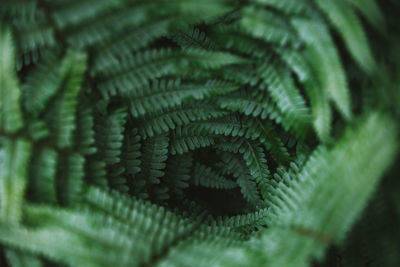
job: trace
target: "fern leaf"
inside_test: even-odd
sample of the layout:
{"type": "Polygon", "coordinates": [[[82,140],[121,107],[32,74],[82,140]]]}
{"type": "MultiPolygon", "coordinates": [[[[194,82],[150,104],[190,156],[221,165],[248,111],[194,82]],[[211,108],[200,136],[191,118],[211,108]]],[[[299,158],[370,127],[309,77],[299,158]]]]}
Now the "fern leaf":
{"type": "Polygon", "coordinates": [[[26,185],[26,176],[27,172],[26,168],[31,152],[31,144],[26,141],[21,139],[17,140],[4,139],[1,139],[0,160],[1,169],[0,174],[0,221],[4,222],[17,224],[20,222],[22,214],[22,206],[24,202],[24,197],[26,185]]]}
{"type": "Polygon", "coordinates": [[[59,62],[55,56],[56,55],[48,55],[41,64],[38,64],[37,68],[27,77],[27,81],[24,90],[24,108],[30,116],[38,116],[45,108],[49,102],[49,101],[56,93],[60,86],[60,75],[58,65],[59,67],[59,62]]]}
{"type": "Polygon", "coordinates": [[[296,135],[301,138],[305,136],[309,121],[309,111],[305,103],[305,101],[294,84],[294,82],[288,72],[282,67],[273,63],[270,63],[261,67],[259,71],[264,80],[264,81],[271,96],[286,121],[283,125],[286,125],[293,129],[296,135]]]}
{"type": "Polygon", "coordinates": [[[190,128],[184,127],[177,127],[173,133],[174,133],[171,137],[170,145],[169,149],[172,155],[178,154],[182,154],[199,148],[203,148],[215,144],[215,136],[211,135],[206,135],[203,133],[197,131],[190,128]]]}
{"type": "Polygon", "coordinates": [[[56,190],[56,179],[57,161],[58,157],[57,152],[53,149],[46,147],[34,147],[33,152],[34,157],[32,157],[31,162],[29,169],[28,192],[32,199],[37,202],[41,202],[54,204],[57,203],[56,190]]]}
{"type": "Polygon", "coordinates": [[[13,39],[11,31],[3,26],[0,26],[0,98],[0,127],[3,131],[12,133],[18,131],[23,125],[22,111],[20,105],[20,97],[21,93],[19,87],[15,69],[15,55],[13,39]]]}
{"type": "Polygon", "coordinates": [[[40,267],[44,266],[42,260],[38,257],[28,253],[24,253],[19,251],[9,249],[5,251],[5,255],[8,261],[12,266],[19,267],[26,267],[30,266],[35,267],[40,267]]]}
{"type": "Polygon", "coordinates": [[[83,188],[84,167],[85,159],[83,156],[76,154],[70,154],[72,155],[60,156],[58,161],[56,186],[57,194],[59,202],[63,205],[69,205],[69,206],[77,204],[81,199],[83,188]]]}
{"type": "Polygon", "coordinates": [[[36,19],[33,21],[23,21],[15,24],[15,36],[17,41],[18,47],[17,68],[20,69],[24,66],[28,66],[38,62],[42,58],[42,54],[46,54],[49,48],[57,49],[58,45],[55,36],[54,30],[48,22],[43,12],[38,12],[35,15],[36,19]]]}
{"type": "Polygon", "coordinates": [[[154,84],[150,87],[144,87],[134,91],[132,91],[126,95],[126,99],[128,99],[130,110],[133,117],[137,117],[145,114],[150,111],[157,111],[166,108],[178,106],[185,100],[194,99],[198,100],[208,96],[222,94],[236,90],[237,86],[228,82],[217,80],[211,80],[201,83],[184,83],[179,80],[161,80],[159,81],[154,81],[154,84]]]}
{"type": "Polygon", "coordinates": [[[267,42],[276,44],[280,46],[292,45],[298,43],[299,41],[295,33],[288,23],[284,18],[280,16],[275,13],[268,11],[264,9],[259,9],[250,6],[245,9],[243,18],[240,21],[240,26],[247,32],[257,38],[263,39],[267,42]]]}
{"type": "Polygon", "coordinates": [[[57,96],[46,111],[45,117],[50,131],[50,139],[60,148],[70,147],[73,143],[73,133],[76,128],[76,113],[77,97],[81,87],[81,83],[83,79],[83,75],[86,69],[86,55],[78,52],[69,51],[63,60],[60,70],[60,87],[57,96]]]}
{"type": "MultiPolygon", "coordinates": [[[[223,151],[234,153],[239,153],[241,154],[250,174],[256,183],[260,193],[264,200],[267,198],[270,176],[270,172],[268,168],[264,153],[261,148],[255,143],[245,139],[241,138],[234,138],[231,142],[230,147],[223,143],[217,145],[217,148],[223,151]]],[[[240,166],[240,160],[238,160],[237,156],[233,154],[223,154],[222,158],[231,169],[236,169],[235,165],[240,166]]]]}
{"type": "Polygon", "coordinates": [[[256,184],[252,179],[250,175],[246,176],[242,175],[237,178],[237,183],[241,190],[241,192],[244,198],[250,203],[255,206],[260,202],[260,199],[258,195],[258,192],[256,184]]]}
{"type": "Polygon", "coordinates": [[[349,4],[348,4],[346,0],[341,0],[337,1],[316,1],[320,8],[325,12],[332,23],[342,35],[345,42],[350,52],[361,68],[370,73],[376,64],[375,63],[371,51],[369,47],[369,43],[366,36],[360,21],[349,4]]]}
{"type": "Polygon", "coordinates": [[[50,3],[51,7],[54,11],[53,16],[56,23],[59,28],[65,28],[69,25],[73,24],[77,24],[80,22],[95,16],[96,14],[100,14],[105,11],[119,5],[118,1],[108,1],[102,0],[98,1],[88,0],[81,1],[83,2],[75,1],[65,2],[61,1],[50,3]],[[83,6],[89,7],[91,8],[83,8],[83,6]]]}
{"type": "Polygon", "coordinates": [[[106,188],[107,184],[107,180],[106,178],[107,176],[106,163],[103,161],[91,158],[86,162],[85,171],[85,180],[90,184],[96,185],[100,188],[106,188]]]}
{"type": "Polygon", "coordinates": [[[356,8],[360,12],[364,15],[365,19],[369,21],[371,25],[372,26],[376,28],[383,33],[386,32],[385,25],[385,20],[380,8],[379,7],[375,0],[363,0],[359,1],[353,0],[345,0],[348,2],[356,8]]]}
{"type": "Polygon", "coordinates": [[[326,27],[323,24],[299,19],[293,19],[292,24],[297,30],[302,39],[308,44],[308,54],[310,58],[310,63],[317,74],[322,87],[333,101],[338,109],[347,120],[352,116],[349,90],[343,68],[336,49],[326,27]]]}
{"type": "Polygon", "coordinates": [[[239,229],[245,226],[253,227],[255,225],[262,225],[264,220],[269,216],[269,210],[266,208],[262,209],[260,209],[254,212],[246,214],[242,214],[234,216],[230,216],[218,217],[215,221],[216,224],[220,226],[227,227],[237,228],[239,229]]]}
{"type": "Polygon", "coordinates": [[[93,75],[98,75],[100,79],[99,89],[105,99],[106,98],[119,94],[129,93],[130,91],[143,86],[147,84],[149,80],[161,77],[167,75],[175,75],[187,71],[190,66],[200,66],[206,69],[213,69],[223,67],[221,66],[245,62],[242,58],[229,53],[217,52],[196,48],[191,48],[181,51],[169,49],[153,50],[147,50],[139,53],[132,57],[128,57],[121,61],[112,62],[108,65],[104,66],[100,64],[93,69],[93,75]]]}
{"type": "Polygon", "coordinates": [[[106,116],[99,116],[96,120],[95,132],[96,146],[98,149],[97,154],[107,165],[111,165],[120,162],[121,148],[123,144],[123,140],[124,138],[123,133],[127,115],[126,108],[121,108],[113,110],[106,116]]]}
{"type": "Polygon", "coordinates": [[[255,0],[254,2],[270,7],[274,8],[288,15],[304,16],[308,17],[312,17],[313,15],[314,10],[312,8],[310,4],[307,0],[303,1],[289,0],[255,0]]]}
{"type": "Polygon", "coordinates": [[[165,136],[155,136],[157,137],[149,138],[144,141],[141,159],[140,172],[137,177],[133,177],[132,181],[133,187],[134,192],[141,192],[141,194],[146,194],[146,190],[145,186],[148,184],[160,184],[160,177],[164,176],[164,168],[166,167],[166,163],[168,150],[169,138],[165,136]]]}
{"type": "Polygon", "coordinates": [[[199,30],[200,29],[195,27],[191,29],[186,31],[180,31],[176,34],[173,36],[173,40],[177,43],[183,48],[196,47],[211,50],[215,50],[216,44],[211,40],[210,40],[204,32],[199,30]]]}
{"type": "MultiPolygon", "coordinates": [[[[247,165],[244,160],[238,157],[234,154],[228,153],[223,153],[221,156],[224,163],[225,163],[224,170],[231,174],[236,178],[237,178],[236,183],[240,188],[243,196],[248,202],[254,206],[257,206],[261,204],[261,200],[259,195],[259,191],[257,189],[258,183],[256,186],[257,178],[251,174],[254,170],[249,169],[247,165]]],[[[223,147],[220,146],[216,148],[224,151],[223,147]]]]}
{"type": "Polygon", "coordinates": [[[274,120],[278,123],[282,122],[283,118],[275,104],[269,96],[260,90],[253,90],[249,93],[240,91],[225,95],[218,96],[216,100],[218,104],[222,107],[234,112],[238,111],[246,116],[260,117],[262,119],[268,119],[274,120]]]}
{"type": "Polygon", "coordinates": [[[137,133],[137,129],[134,128],[132,131],[127,131],[124,138],[124,141],[122,149],[122,153],[121,157],[123,165],[126,170],[126,173],[131,175],[134,174],[138,173],[140,170],[141,161],[139,157],[141,156],[140,147],[141,149],[141,142],[140,144],[141,138],[137,133]]]}
{"type": "Polygon", "coordinates": [[[220,175],[214,170],[211,168],[206,166],[199,163],[196,163],[193,169],[193,175],[192,180],[193,178],[193,184],[197,186],[201,186],[209,188],[222,189],[232,189],[238,186],[237,185],[234,181],[233,181],[226,178],[220,175]]]}
{"type": "MultiPolygon", "coordinates": [[[[171,19],[162,18],[162,19],[140,25],[133,29],[127,34],[121,33],[117,35],[118,39],[117,42],[113,36],[108,38],[105,42],[95,46],[96,54],[94,64],[95,67],[100,69],[115,62],[116,64],[119,59],[129,56],[134,52],[137,51],[158,37],[165,35],[174,27],[171,19]]],[[[87,35],[84,31],[79,39],[87,40],[87,35]]],[[[135,13],[136,17],[140,17],[140,14],[135,13]]],[[[97,34],[98,29],[94,30],[97,34]]],[[[94,34],[94,38],[98,35],[94,34]]],[[[102,29],[106,27],[103,25],[102,29]]]]}
{"type": "Polygon", "coordinates": [[[193,160],[191,154],[176,155],[168,159],[167,164],[165,175],[162,182],[167,182],[168,186],[172,192],[178,195],[182,195],[184,190],[190,185],[188,184],[190,177],[190,173],[192,168],[193,160]]]}
{"type": "MultiPolygon", "coordinates": [[[[191,223],[187,220],[180,217],[162,207],[157,206],[148,202],[136,201],[113,192],[110,194],[96,188],[91,188],[88,193],[86,200],[93,208],[109,214],[117,221],[121,221],[129,227],[121,227],[123,231],[129,230],[128,235],[136,239],[130,239],[137,245],[133,248],[127,251],[127,253],[135,253],[129,257],[137,260],[133,262],[149,262],[152,256],[162,253],[163,249],[172,245],[174,241],[177,237],[183,237],[195,227],[195,224],[191,223]],[[134,241],[135,240],[141,240],[141,245],[134,241]],[[151,221],[151,225],[145,222],[151,221]],[[138,253],[134,252],[138,249],[138,253]]],[[[128,265],[132,265],[132,260],[128,265]]]]}
{"type": "Polygon", "coordinates": [[[226,112],[219,109],[213,105],[209,103],[197,102],[192,101],[188,101],[179,106],[167,109],[156,112],[150,113],[141,118],[138,123],[139,124],[138,128],[141,136],[145,138],[154,136],[154,135],[163,133],[174,129],[178,126],[182,126],[194,121],[205,120],[212,118],[220,117],[226,114],[226,112]]]}
{"type": "Polygon", "coordinates": [[[87,99],[81,97],[79,104],[80,104],[77,108],[76,119],[76,123],[75,140],[74,144],[77,151],[83,155],[90,155],[96,152],[97,148],[94,146],[95,142],[94,119],[93,110],[89,103],[87,99]]]}
{"type": "Polygon", "coordinates": [[[324,90],[319,90],[319,82],[313,79],[315,71],[311,67],[309,63],[305,57],[299,53],[294,51],[278,49],[277,51],[280,55],[282,59],[288,67],[292,68],[293,72],[297,75],[298,79],[304,84],[307,94],[310,100],[313,125],[318,137],[323,141],[328,141],[330,134],[331,114],[331,110],[329,104],[329,100],[327,94],[324,90]]]}

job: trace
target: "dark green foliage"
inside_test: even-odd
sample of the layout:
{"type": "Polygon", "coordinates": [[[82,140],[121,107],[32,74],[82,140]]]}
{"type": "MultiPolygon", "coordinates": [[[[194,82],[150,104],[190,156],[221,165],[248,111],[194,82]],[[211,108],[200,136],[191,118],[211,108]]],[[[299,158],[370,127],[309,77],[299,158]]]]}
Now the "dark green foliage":
{"type": "Polygon", "coordinates": [[[400,42],[396,19],[400,6],[395,0],[379,5],[373,0],[260,0],[244,1],[222,0],[13,0],[0,2],[0,264],[18,266],[331,266],[337,254],[349,266],[363,266],[367,257],[377,266],[399,266],[399,235],[394,222],[399,222],[399,201],[394,169],[379,187],[380,179],[395,161],[399,146],[400,91],[399,87],[400,59],[396,50],[400,42]]]}

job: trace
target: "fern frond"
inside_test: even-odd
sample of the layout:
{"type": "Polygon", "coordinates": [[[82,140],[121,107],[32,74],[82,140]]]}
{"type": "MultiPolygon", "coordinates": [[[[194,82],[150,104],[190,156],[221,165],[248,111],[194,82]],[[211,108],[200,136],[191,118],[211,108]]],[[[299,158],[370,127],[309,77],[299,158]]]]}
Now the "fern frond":
{"type": "Polygon", "coordinates": [[[191,128],[183,127],[178,127],[172,132],[171,139],[169,149],[172,155],[178,154],[182,154],[199,148],[203,148],[215,144],[215,140],[216,136],[210,135],[205,134],[197,131],[191,128]]]}
{"type": "Polygon", "coordinates": [[[53,204],[57,203],[56,186],[56,176],[58,156],[57,152],[53,149],[46,147],[34,147],[32,154],[30,167],[28,171],[29,176],[28,185],[28,193],[31,199],[36,202],[50,203],[53,204]]]}
{"type": "Polygon", "coordinates": [[[292,19],[292,23],[305,43],[307,44],[309,61],[317,75],[322,88],[326,91],[328,96],[333,100],[338,109],[347,120],[352,117],[349,88],[348,89],[347,81],[337,50],[333,43],[332,39],[328,32],[328,30],[324,24],[305,20],[303,19],[292,19]]]}
{"type": "Polygon", "coordinates": [[[189,154],[176,155],[168,159],[165,173],[165,177],[163,177],[163,182],[167,183],[167,185],[170,189],[168,190],[177,195],[182,195],[184,189],[188,188],[190,176],[192,168],[193,160],[192,156],[189,152],[189,154]]]}
{"type": "MultiPolygon", "coordinates": [[[[395,207],[399,199],[393,179],[386,181],[376,197],[385,200],[372,205],[357,229],[376,224],[385,231],[370,234],[377,241],[373,245],[358,241],[367,231],[348,233],[377,187],[380,178],[394,161],[400,148],[399,139],[398,77],[400,57],[396,53],[400,32],[395,26],[400,4],[393,0],[379,6],[375,0],[248,0],[56,0],[0,1],[0,265],[31,266],[200,266],[288,266],[328,265],[336,251],[356,255],[363,243],[379,265],[391,265],[398,261],[393,229],[400,216],[395,207]],[[327,248],[331,248],[325,264],[320,262],[327,248]],[[379,251],[389,260],[384,260],[374,251],[379,251]]],[[[387,177],[396,176],[397,167],[387,177]]]]}
{"type": "Polygon", "coordinates": [[[283,17],[265,9],[256,8],[255,6],[250,6],[245,8],[243,17],[239,22],[241,27],[247,32],[253,36],[260,39],[264,40],[269,43],[273,43],[282,46],[296,46],[300,41],[293,30],[290,25],[283,17]]]}
{"type": "Polygon", "coordinates": [[[282,122],[283,118],[275,104],[269,96],[260,90],[252,90],[248,93],[241,90],[234,93],[218,96],[216,102],[222,107],[234,112],[238,111],[246,116],[260,117],[262,119],[268,119],[275,120],[277,123],[282,122]]]}
{"type": "Polygon", "coordinates": [[[305,137],[308,126],[310,120],[309,111],[302,96],[296,87],[293,80],[288,72],[282,67],[273,62],[269,62],[260,67],[259,72],[268,90],[285,120],[284,127],[291,127],[285,130],[293,129],[294,133],[300,138],[305,137]]]}
{"type": "Polygon", "coordinates": [[[161,135],[146,139],[143,144],[140,169],[141,169],[140,173],[136,177],[132,177],[133,188],[134,192],[139,192],[145,196],[147,190],[144,188],[148,184],[160,184],[160,177],[164,176],[164,168],[166,167],[166,163],[168,150],[169,138],[161,135]]]}
{"type": "Polygon", "coordinates": [[[2,241],[17,248],[46,256],[46,257],[61,263],[73,265],[82,263],[86,266],[94,266],[115,264],[117,261],[122,266],[127,266],[128,254],[131,247],[130,243],[124,235],[111,227],[113,222],[115,227],[119,225],[115,222],[105,221],[104,219],[82,212],[63,210],[58,210],[47,207],[35,207],[31,206],[26,209],[26,220],[37,227],[32,228],[22,227],[18,228],[14,226],[1,224],[0,229],[2,241]],[[92,246],[90,249],[83,244],[88,242],[96,242],[97,246],[92,246]],[[109,248],[109,252],[106,256],[101,250],[109,248]],[[20,242],[27,239],[31,242],[20,242]],[[70,246],[64,246],[64,244],[70,244],[70,246]],[[7,236],[2,234],[8,232],[7,236]],[[41,221],[40,218],[47,218],[41,221]]]}
{"type": "MultiPolygon", "coordinates": [[[[267,196],[268,185],[270,178],[270,172],[268,168],[264,153],[261,148],[255,143],[245,139],[241,138],[235,138],[231,141],[231,145],[225,144],[218,144],[217,148],[223,151],[234,153],[238,153],[242,154],[242,158],[246,165],[250,174],[256,183],[262,197],[266,200],[267,196]]],[[[228,165],[228,169],[233,169],[237,172],[245,172],[243,168],[235,167],[241,165],[240,158],[237,157],[238,155],[226,153],[222,155],[222,160],[228,165]]]]}
{"type": "Polygon", "coordinates": [[[127,113],[126,108],[120,108],[112,111],[106,116],[99,116],[96,118],[95,131],[95,142],[98,149],[97,154],[107,165],[111,165],[120,162],[121,149],[123,145],[124,134],[123,136],[127,113]]]}
{"type": "Polygon", "coordinates": [[[140,118],[138,125],[140,135],[145,138],[149,137],[169,131],[174,129],[178,126],[182,126],[194,121],[205,120],[212,118],[217,118],[227,114],[226,112],[207,102],[203,103],[203,102],[188,101],[177,107],[170,108],[156,112],[150,113],[140,118]]]}
{"type": "Polygon", "coordinates": [[[98,186],[100,188],[106,188],[108,183],[107,182],[107,176],[106,163],[103,161],[91,158],[90,158],[86,161],[85,170],[85,181],[86,181],[90,184],[98,186]]]}
{"type": "Polygon", "coordinates": [[[265,222],[263,222],[269,214],[269,210],[267,208],[263,208],[251,213],[246,214],[242,214],[234,216],[218,217],[215,221],[216,225],[218,225],[224,227],[241,228],[247,225],[251,226],[259,224],[263,224],[265,222]]]}
{"type": "Polygon", "coordinates": [[[276,51],[279,53],[282,59],[286,64],[289,69],[290,67],[304,85],[310,101],[313,125],[318,137],[323,141],[327,141],[330,135],[331,111],[329,104],[329,99],[326,91],[319,88],[320,83],[313,78],[318,71],[312,69],[306,57],[296,51],[277,49],[276,51]]]}
{"type": "MultiPolygon", "coordinates": [[[[222,160],[225,164],[225,171],[233,175],[237,180],[237,185],[241,188],[241,192],[244,198],[250,203],[255,206],[261,205],[261,199],[259,195],[259,191],[257,187],[262,190],[260,178],[255,175],[255,170],[254,165],[250,166],[244,161],[247,159],[243,159],[232,153],[224,153],[220,155],[222,160]]],[[[231,151],[225,147],[221,146],[217,146],[217,148],[223,151],[236,152],[238,151],[231,151]]],[[[236,148],[231,148],[233,150],[236,148]]]]}
{"type": "Polygon", "coordinates": [[[194,167],[192,172],[192,176],[193,184],[197,186],[201,186],[209,188],[222,189],[229,189],[227,190],[237,187],[237,184],[233,181],[226,178],[220,175],[214,170],[210,167],[208,167],[205,165],[198,163],[196,163],[194,167]]]}
{"type": "MultiPolygon", "coordinates": [[[[132,53],[139,50],[155,39],[164,36],[174,29],[178,27],[171,18],[162,18],[153,22],[149,22],[141,25],[138,25],[128,33],[124,32],[117,34],[115,33],[104,41],[104,43],[96,44],[94,48],[96,52],[95,55],[94,66],[105,66],[116,63],[125,57],[131,57],[132,53]]],[[[86,34],[81,34],[86,38],[87,38],[86,34]]],[[[135,15],[139,17],[140,13],[135,15]]],[[[95,33],[94,38],[98,36],[95,33]]]]}
{"type": "Polygon", "coordinates": [[[8,223],[13,223],[18,224],[22,217],[22,212],[25,190],[27,182],[26,177],[27,171],[26,167],[31,153],[31,144],[25,140],[19,139],[13,140],[5,138],[0,139],[1,144],[0,151],[0,203],[0,221],[8,223]]]}
{"type": "Polygon", "coordinates": [[[43,261],[39,257],[29,253],[26,253],[15,250],[8,249],[5,251],[5,255],[7,260],[12,266],[19,267],[26,267],[30,266],[35,267],[43,267],[44,265],[43,261]]]}
{"type": "Polygon", "coordinates": [[[313,10],[311,5],[308,0],[303,1],[289,0],[254,0],[254,2],[262,5],[276,9],[288,15],[292,15],[309,17],[313,17],[314,10],[313,10]]]}
{"type": "Polygon", "coordinates": [[[59,28],[65,28],[69,25],[77,24],[90,18],[96,15],[120,5],[119,1],[104,1],[106,0],[95,1],[91,0],[77,1],[71,0],[73,1],[59,1],[48,4],[53,11],[53,16],[56,23],[59,28]],[[85,7],[90,7],[91,8],[82,8],[85,7]]]}
{"type": "Polygon", "coordinates": [[[39,115],[46,107],[51,99],[57,92],[61,84],[59,62],[55,54],[50,54],[39,64],[38,64],[37,68],[28,75],[26,83],[23,89],[23,98],[24,108],[29,115],[34,117],[39,115]]]}
{"type": "Polygon", "coordinates": [[[271,155],[274,160],[279,164],[285,165],[289,162],[291,157],[287,149],[284,145],[282,141],[276,133],[276,128],[272,124],[267,121],[262,121],[258,120],[250,119],[245,127],[249,127],[250,131],[254,133],[255,136],[258,136],[258,140],[263,144],[265,148],[271,155]]]}
{"type": "Polygon", "coordinates": [[[0,26],[0,97],[0,129],[3,131],[12,133],[18,131],[23,125],[22,111],[20,105],[20,98],[21,94],[18,83],[15,67],[15,50],[12,35],[10,30],[1,25],[0,26]]]}
{"type": "Polygon", "coordinates": [[[92,73],[98,75],[100,79],[99,90],[105,98],[119,94],[123,94],[147,84],[149,80],[161,77],[167,75],[175,75],[184,72],[191,66],[202,67],[206,69],[213,69],[232,64],[243,63],[243,59],[237,56],[227,53],[210,51],[197,48],[190,48],[182,51],[169,49],[151,50],[140,52],[131,57],[127,57],[120,61],[107,61],[107,65],[98,64],[94,66],[92,73]]]}
{"type": "Polygon", "coordinates": [[[258,205],[260,201],[260,197],[259,197],[257,188],[256,184],[250,175],[241,175],[237,177],[237,181],[236,182],[239,187],[242,194],[245,199],[250,203],[255,206],[257,206],[258,205]]]}
{"type": "Polygon", "coordinates": [[[33,140],[37,141],[41,139],[43,139],[49,136],[49,130],[47,126],[45,121],[41,120],[37,120],[33,119],[34,120],[29,121],[26,126],[27,135],[33,140]]]}
{"type": "Polygon", "coordinates": [[[359,19],[348,2],[348,0],[341,0],[333,2],[331,1],[322,1],[318,0],[317,3],[320,8],[325,12],[332,23],[342,35],[345,42],[350,52],[361,68],[370,73],[376,64],[372,55],[366,35],[359,19]]]}
{"type": "Polygon", "coordinates": [[[207,96],[222,94],[236,90],[237,86],[231,83],[219,80],[209,80],[205,82],[193,82],[189,83],[181,82],[181,80],[155,80],[151,86],[144,87],[130,92],[125,95],[130,108],[130,111],[133,117],[137,117],[145,114],[151,111],[158,111],[164,108],[168,108],[178,106],[185,100],[195,99],[198,100],[202,99],[207,96]]]}
{"type": "Polygon", "coordinates": [[[60,85],[57,96],[46,111],[45,118],[50,131],[50,138],[54,144],[61,148],[70,147],[73,143],[73,133],[76,128],[76,115],[77,97],[82,85],[83,75],[86,69],[86,55],[79,52],[69,51],[63,60],[60,69],[60,85]]]}
{"type": "Polygon", "coordinates": [[[77,109],[76,117],[76,121],[75,140],[74,144],[78,152],[83,155],[90,155],[95,153],[97,149],[94,145],[95,141],[94,120],[93,109],[88,102],[90,101],[82,96],[78,100],[80,104],[77,109]]]}
{"type": "Polygon", "coordinates": [[[130,175],[138,173],[140,171],[141,159],[140,161],[141,152],[140,150],[141,146],[141,138],[136,128],[134,128],[134,129],[130,131],[126,131],[122,148],[122,153],[121,155],[122,163],[126,171],[126,173],[130,175]]]}
{"type": "Polygon", "coordinates": [[[131,236],[135,237],[137,241],[141,239],[141,243],[134,242],[135,246],[127,251],[129,253],[135,253],[129,257],[136,259],[128,264],[143,262],[149,262],[152,256],[162,253],[164,248],[172,245],[176,238],[183,237],[187,234],[192,231],[196,224],[192,223],[186,219],[180,217],[162,207],[159,207],[148,202],[136,201],[120,195],[115,192],[109,193],[99,190],[95,188],[91,188],[87,195],[86,200],[93,208],[110,215],[117,220],[124,223],[121,228],[131,236]],[[134,250],[138,250],[136,254],[134,250]]]}
{"type": "Polygon", "coordinates": [[[85,158],[78,154],[71,154],[69,155],[60,155],[58,160],[57,173],[56,187],[58,199],[61,204],[70,206],[75,205],[81,200],[83,189],[84,184],[83,183],[85,158]]]}
{"type": "Polygon", "coordinates": [[[215,219],[212,223],[212,225],[216,224],[216,226],[233,228],[233,230],[246,235],[250,235],[257,231],[263,230],[265,226],[265,222],[266,218],[270,215],[268,208],[262,208],[254,212],[232,216],[219,217],[215,219]]]}
{"type": "MultiPolygon", "coordinates": [[[[116,4],[114,0],[114,5],[111,5],[100,11],[101,15],[92,14],[88,17],[67,25],[65,31],[68,33],[67,40],[72,46],[79,47],[90,47],[94,49],[96,62],[102,56],[99,52],[101,51],[108,52],[115,51],[112,49],[108,49],[109,46],[113,46],[109,40],[118,39],[125,33],[127,28],[136,27],[145,21],[145,16],[143,16],[144,7],[138,6],[134,7],[125,5],[121,5],[121,2],[116,4]]],[[[129,35],[131,36],[139,33],[143,34],[144,41],[137,40],[140,44],[132,44],[132,51],[134,51],[133,47],[139,48],[147,42],[149,41],[146,35],[146,33],[137,28],[129,35]]],[[[126,43],[122,39],[116,42],[116,47],[121,46],[122,43],[126,43]]],[[[144,26],[148,30],[153,30],[157,31],[157,28],[152,28],[144,26]]],[[[147,33],[152,36],[152,32],[147,33]]]]}
{"type": "Polygon", "coordinates": [[[26,1],[22,1],[2,2],[0,4],[0,16],[3,20],[7,20],[18,21],[18,20],[29,21],[34,20],[35,13],[37,10],[37,6],[36,2],[28,1],[30,0],[24,0],[26,1]]]}
{"type": "Polygon", "coordinates": [[[20,69],[24,66],[28,66],[38,62],[42,58],[42,54],[51,49],[57,49],[59,46],[56,39],[54,30],[49,23],[46,18],[42,11],[37,13],[35,21],[22,21],[15,24],[15,34],[18,50],[17,64],[17,68],[20,69]]]}
{"type": "Polygon", "coordinates": [[[386,31],[385,20],[382,12],[379,6],[376,2],[375,0],[365,0],[361,1],[351,0],[345,0],[355,7],[362,15],[363,15],[365,19],[369,21],[371,25],[372,26],[379,30],[380,32],[385,33],[386,31]]]}
{"type": "Polygon", "coordinates": [[[239,136],[244,136],[251,139],[256,139],[257,137],[251,131],[251,130],[243,125],[239,117],[234,115],[229,115],[224,117],[213,119],[205,121],[200,121],[191,123],[188,127],[196,131],[205,135],[210,134],[215,135],[234,136],[232,137],[239,136]]]}
{"type": "Polygon", "coordinates": [[[210,50],[215,50],[216,46],[216,44],[211,40],[210,40],[204,32],[199,30],[199,28],[194,27],[186,31],[180,31],[176,34],[173,36],[173,40],[181,46],[181,47],[186,49],[190,47],[196,47],[205,49],[210,50]]]}

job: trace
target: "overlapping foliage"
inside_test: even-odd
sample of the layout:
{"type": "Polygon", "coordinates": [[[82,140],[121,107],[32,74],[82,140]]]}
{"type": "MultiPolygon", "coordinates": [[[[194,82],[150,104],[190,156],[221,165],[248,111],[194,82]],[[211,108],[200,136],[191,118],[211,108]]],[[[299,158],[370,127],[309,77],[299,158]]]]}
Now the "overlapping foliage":
{"type": "MultiPolygon", "coordinates": [[[[400,6],[393,0],[383,12],[374,0],[255,0],[251,1],[209,0],[142,1],[138,0],[18,0],[0,2],[0,248],[10,266],[53,266],[57,264],[69,266],[309,266],[313,260],[323,261],[326,250],[335,246],[357,246],[357,233],[348,234],[379,185],[380,179],[394,162],[398,149],[400,102],[398,83],[400,61],[393,48],[399,43],[392,20],[400,6]]],[[[379,264],[389,266],[400,262],[399,257],[389,256],[379,264]]],[[[394,207],[390,217],[400,218],[394,207]]],[[[398,197],[388,203],[399,204],[398,197]]],[[[387,251],[395,251],[394,243],[387,251]]]]}

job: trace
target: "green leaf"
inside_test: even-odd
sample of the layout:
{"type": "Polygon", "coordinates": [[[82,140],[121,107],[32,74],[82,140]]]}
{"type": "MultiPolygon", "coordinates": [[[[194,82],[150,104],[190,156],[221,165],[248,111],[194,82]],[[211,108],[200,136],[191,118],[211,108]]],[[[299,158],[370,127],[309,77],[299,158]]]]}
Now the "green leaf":
{"type": "Polygon", "coordinates": [[[288,71],[285,68],[274,62],[267,62],[260,67],[258,71],[263,80],[263,82],[284,118],[286,122],[284,126],[286,125],[293,129],[294,133],[300,138],[306,137],[308,127],[310,120],[309,110],[304,99],[300,93],[288,71]]]}
{"type": "Polygon", "coordinates": [[[371,25],[372,26],[376,28],[383,33],[385,33],[386,32],[384,15],[383,15],[379,6],[376,2],[375,0],[345,0],[348,2],[361,12],[371,25]]]}
{"type": "Polygon", "coordinates": [[[15,51],[12,34],[10,30],[1,25],[0,26],[0,129],[5,132],[13,133],[19,130],[23,125],[22,111],[20,105],[20,96],[21,94],[16,73],[15,60],[15,51]]]}
{"type": "Polygon", "coordinates": [[[342,34],[344,40],[350,52],[361,68],[370,73],[373,71],[376,64],[374,61],[365,32],[359,19],[349,4],[346,0],[329,1],[321,0],[316,1],[319,6],[327,15],[331,22],[337,29],[340,34],[342,34]]]}
{"type": "Polygon", "coordinates": [[[310,63],[315,73],[317,74],[318,80],[322,88],[333,101],[338,109],[346,119],[350,119],[352,116],[350,94],[345,73],[336,48],[326,26],[320,22],[315,22],[302,19],[292,19],[292,24],[296,29],[301,37],[307,45],[307,54],[310,63]]]}
{"type": "Polygon", "coordinates": [[[26,181],[27,166],[30,155],[31,144],[26,141],[21,139],[13,140],[5,138],[1,139],[0,156],[0,221],[4,222],[17,224],[20,222],[22,214],[22,208],[24,201],[25,191],[27,180],[26,181]]]}
{"type": "Polygon", "coordinates": [[[60,69],[60,85],[56,97],[47,110],[45,115],[48,126],[50,130],[50,138],[58,147],[63,148],[73,146],[73,133],[76,128],[76,115],[77,97],[80,90],[82,81],[84,77],[83,76],[86,70],[86,56],[84,53],[72,51],[68,51],[61,64],[60,69]]]}

